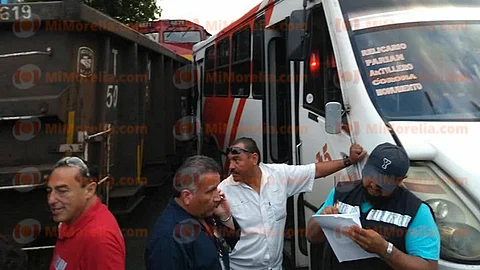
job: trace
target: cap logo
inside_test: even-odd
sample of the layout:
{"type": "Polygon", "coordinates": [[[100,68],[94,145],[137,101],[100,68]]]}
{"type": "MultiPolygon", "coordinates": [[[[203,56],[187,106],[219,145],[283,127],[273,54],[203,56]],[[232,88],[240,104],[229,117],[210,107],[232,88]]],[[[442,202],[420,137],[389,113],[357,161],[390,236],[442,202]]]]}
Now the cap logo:
{"type": "Polygon", "coordinates": [[[385,158],[383,160],[384,162],[382,166],[382,167],[385,171],[391,163],[392,163],[389,159],[385,158]]]}

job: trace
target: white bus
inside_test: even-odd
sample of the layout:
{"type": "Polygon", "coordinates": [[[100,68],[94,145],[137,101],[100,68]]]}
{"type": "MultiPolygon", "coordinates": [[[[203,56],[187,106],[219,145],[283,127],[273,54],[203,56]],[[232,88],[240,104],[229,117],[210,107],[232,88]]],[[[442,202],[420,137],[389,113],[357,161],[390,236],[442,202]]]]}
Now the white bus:
{"type": "MultiPolygon", "coordinates": [[[[194,46],[193,61],[199,76],[197,114],[201,123],[199,152],[216,157],[224,166],[224,174],[229,173],[225,150],[236,138],[245,136],[254,138],[260,147],[263,163],[307,164],[319,160],[341,159],[354,141],[370,152],[378,144],[389,142],[405,147],[411,160],[411,167],[404,186],[430,205],[434,211],[442,237],[440,269],[480,269],[480,170],[474,167],[476,152],[480,150],[480,143],[475,142],[480,136],[480,1],[466,0],[381,0],[354,1],[350,0],[265,0],[241,18],[217,34],[194,46]]],[[[321,252],[309,244],[304,235],[307,222],[324,201],[337,182],[360,179],[363,163],[348,170],[317,181],[313,192],[289,198],[288,203],[287,229],[295,234],[285,234],[285,258],[292,266],[316,269],[321,263],[321,252]]]]}

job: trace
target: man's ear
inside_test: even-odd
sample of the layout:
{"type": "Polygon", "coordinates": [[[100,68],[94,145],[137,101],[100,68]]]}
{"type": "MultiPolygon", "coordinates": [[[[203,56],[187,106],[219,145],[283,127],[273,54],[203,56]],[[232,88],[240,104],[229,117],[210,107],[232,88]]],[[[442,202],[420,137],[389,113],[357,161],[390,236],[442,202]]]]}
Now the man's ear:
{"type": "Polygon", "coordinates": [[[182,189],[180,198],[184,201],[185,205],[190,206],[192,202],[194,196],[192,192],[188,190],[183,190],[182,189]]]}
{"type": "Polygon", "coordinates": [[[87,193],[87,197],[89,198],[95,196],[96,194],[96,190],[97,184],[96,182],[92,182],[88,184],[85,189],[87,193]]]}
{"type": "Polygon", "coordinates": [[[254,163],[255,165],[259,165],[259,157],[257,153],[252,153],[252,156],[251,154],[254,163]]]}

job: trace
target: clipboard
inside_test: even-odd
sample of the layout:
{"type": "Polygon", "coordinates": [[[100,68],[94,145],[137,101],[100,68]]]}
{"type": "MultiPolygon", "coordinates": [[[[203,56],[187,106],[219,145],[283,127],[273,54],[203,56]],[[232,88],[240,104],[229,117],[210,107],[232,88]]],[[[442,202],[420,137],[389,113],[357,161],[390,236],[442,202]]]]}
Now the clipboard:
{"type": "Polygon", "coordinates": [[[363,249],[350,238],[342,234],[342,229],[357,225],[362,227],[359,216],[359,213],[352,213],[348,214],[341,214],[313,215],[312,217],[322,229],[329,244],[340,262],[358,260],[370,258],[380,258],[377,254],[368,252],[363,249]]]}

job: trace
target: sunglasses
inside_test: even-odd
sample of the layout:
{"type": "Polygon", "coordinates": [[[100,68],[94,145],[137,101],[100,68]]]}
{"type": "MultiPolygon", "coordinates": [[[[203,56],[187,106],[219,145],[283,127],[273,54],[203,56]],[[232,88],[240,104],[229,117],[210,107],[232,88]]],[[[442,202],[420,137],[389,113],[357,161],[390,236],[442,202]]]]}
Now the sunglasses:
{"type": "Polygon", "coordinates": [[[72,167],[76,167],[80,169],[84,177],[90,177],[90,174],[88,166],[87,166],[83,160],[77,157],[65,157],[60,160],[55,164],[54,168],[62,167],[67,166],[72,167]]]}
{"type": "Polygon", "coordinates": [[[237,147],[228,147],[227,150],[227,154],[231,153],[235,155],[242,153],[240,152],[250,153],[252,152],[248,150],[243,148],[237,147]]]}

